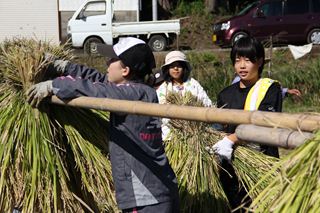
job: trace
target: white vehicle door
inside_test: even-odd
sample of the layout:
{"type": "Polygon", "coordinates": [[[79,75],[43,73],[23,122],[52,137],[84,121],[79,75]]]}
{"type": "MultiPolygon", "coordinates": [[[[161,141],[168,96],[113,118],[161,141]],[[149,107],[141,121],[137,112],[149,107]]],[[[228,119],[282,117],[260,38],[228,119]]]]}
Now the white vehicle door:
{"type": "Polygon", "coordinates": [[[106,2],[104,1],[96,1],[92,2],[88,2],[83,8],[77,17],[72,24],[72,33],[79,33],[95,35],[100,35],[104,32],[108,31],[108,27],[110,29],[111,26],[107,26],[106,4],[106,2]]]}

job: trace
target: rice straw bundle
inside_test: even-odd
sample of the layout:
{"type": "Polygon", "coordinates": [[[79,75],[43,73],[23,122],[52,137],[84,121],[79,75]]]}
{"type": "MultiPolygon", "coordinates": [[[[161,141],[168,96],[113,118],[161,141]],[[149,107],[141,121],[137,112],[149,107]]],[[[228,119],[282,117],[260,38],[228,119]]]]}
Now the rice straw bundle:
{"type": "Polygon", "coordinates": [[[42,105],[42,110],[46,110],[46,112],[31,108],[25,101],[24,92],[33,84],[50,78],[47,68],[52,61],[45,60],[44,53],[49,52],[62,59],[72,59],[71,53],[62,46],[54,46],[31,39],[14,39],[8,40],[1,44],[0,53],[0,108],[1,119],[0,124],[0,212],[10,212],[13,208],[17,208],[24,212],[64,212],[105,211],[112,212],[116,211],[110,165],[107,154],[106,139],[106,133],[107,117],[93,111],[42,105]]]}
{"type": "MultiPolygon", "coordinates": [[[[73,152],[75,164],[78,169],[75,174],[80,172],[81,178],[77,185],[84,187],[85,193],[92,193],[89,197],[92,196],[98,208],[96,211],[101,211],[112,212],[117,210],[115,200],[110,161],[107,156],[108,147],[106,142],[107,138],[106,130],[108,129],[106,121],[109,117],[108,115],[101,112],[92,112],[88,110],[68,108],[55,106],[53,113],[54,117],[63,128],[66,135],[67,140],[70,145],[70,151],[73,152]]],[[[83,195],[83,197],[88,199],[86,202],[92,202],[91,200],[87,198],[87,195],[83,195]]]]}
{"type": "Polygon", "coordinates": [[[253,201],[250,207],[250,211],[259,212],[319,212],[320,206],[320,148],[319,144],[320,140],[320,131],[318,131],[313,139],[310,140],[291,152],[286,156],[274,167],[272,171],[261,180],[262,181],[272,175],[275,170],[279,169],[280,173],[276,177],[253,201]]]}
{"type": "MultiPolygon", "coordinates": [[[[172,166],[177,176],[179,185],[181,212],[225,212],[229,211],[229,207],[228,202],[221,185],[218,174],[218,161],[214,155],[210,155],[205,149],[212,141],[217,141],[220,137],[220,133],[212,134],[205,130],[211,127],[206,123],[180,120],[170,120],[169,124],[171,129],[170,136],[170,141],[166,141],[166,152],[172,166]]],[[[193,105],[200,106],[201,104],[195,97],[188,93],[183,97],[176,93],[170,93],[167,98],[167,102],[182,105],[193,105]]]]}
{"type": "MultiPolygon", "coordinates": [[[[205,148],[212,145],[224,137],[226,134],[212,129],[210,125],[202,122],[197,122],[171,119],[169,123],[171,131],[171,140],[166,142],[166,151],[172,165],[177,175],[180,186],[180,193],[183,212],[225,212],[229,205],[219,179],[219,172],[222,168],[219,165],[219,160],[215,157],[209,155],[205,148]],[[206,199],[200,199],[204,192],[209,194],[211,197],[207,196],[206,199]]],[[[255,186],[265,174],[269,172],[277,161],[277,158],[267,156],[244,145],[236,147],[232,164],[242,187],[249,193],[250,198],[254,198],[258,193],[264,189],[269,182],[274,178],[275,174],[265,179],[263,183],[258,186],[260,187],[255,186]]],[[[204,106],[192,94],[187,92],[183,97],[177,93],[170,93],[167,98],[168,103],[180,105],[199,106],[204,106]]]]}
{"type": "Polygon", "coordinates": [[[265,179],[258,185],[256,185],[261,179],[264,176],[272,170],[273,166],[278,162],[277,158],[266,155],[251,148],[246,147],[241,145],[236,148],[234,152],[234,158],[232,162],[233,168],[234,168],[239,180],[244,188],[248,192],[251,199],[256,197],[261,191],[265,189],[268,185],[276,176],[277,172],[272,173],[269,177],[265,179]]]}

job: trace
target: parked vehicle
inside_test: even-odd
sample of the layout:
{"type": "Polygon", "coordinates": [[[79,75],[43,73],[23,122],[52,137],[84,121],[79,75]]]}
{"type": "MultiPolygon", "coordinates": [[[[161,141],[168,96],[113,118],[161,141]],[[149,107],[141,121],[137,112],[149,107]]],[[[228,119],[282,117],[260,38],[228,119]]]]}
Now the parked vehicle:
{"type": "Polygon", "coordinates": [[[307,43],[320,44],[320,0],[260,0],[249,5],[234,17],[220,22],[213,25],[213,35],[212,39],[214,43],[223,47],[232,45],[236,40],[243,36],[250,35],[255,37],[261,41],[269,39],[271,35],[274,43],[281,44],[303,44],[307,43]]]}
{"type": "Polygon", "coordinates": [[[134,36],[146,41],[152,49],[154,51],[162,51],[166,49],[180,33],[180,19],[172,20],[150,21],[122,22],[113,22],[114,17],[112,0],[88,0],[83,3],[68,22],[68,34],[71,39],[72,45],[73,47],[84,48],[85,52],[92,54],[97,53],[96,44],[99,43],[113,44],[121,37],[134,36]]]}

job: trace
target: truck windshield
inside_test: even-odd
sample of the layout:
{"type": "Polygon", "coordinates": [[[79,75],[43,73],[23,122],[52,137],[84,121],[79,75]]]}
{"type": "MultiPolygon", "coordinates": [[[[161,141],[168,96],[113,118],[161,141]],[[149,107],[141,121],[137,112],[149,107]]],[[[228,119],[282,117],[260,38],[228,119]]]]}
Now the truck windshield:
{"type": "Polygon", "coordinates": [[[237,15],[238,16],[244,15],[248,13],[253,7],[257,6],[259,2],[257,1],[255,2],[250,4],[240,11],[237,15]]]}

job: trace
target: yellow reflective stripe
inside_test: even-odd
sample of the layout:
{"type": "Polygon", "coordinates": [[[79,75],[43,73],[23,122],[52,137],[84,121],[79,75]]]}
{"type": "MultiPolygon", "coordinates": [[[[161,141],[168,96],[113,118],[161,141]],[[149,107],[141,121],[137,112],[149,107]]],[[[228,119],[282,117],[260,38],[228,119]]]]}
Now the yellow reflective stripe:
{"type": "Polygon", "coordinates": [[[270,86],[275,82],[273,79],[267,78],[260,78],[256,83],[250,90],[247,96],[245,103],[244,109],[252,111],[253,110],[257,110],[259,106],[264,98],[270,86]]]}
{"type": "Polygon", "coordinates": [[[255,110],[256,108],[257,98],[260,85],[262,81],[258,80],[255,84],[250,90],[247,96],[244,109],[247,110],[255,110]]]}

